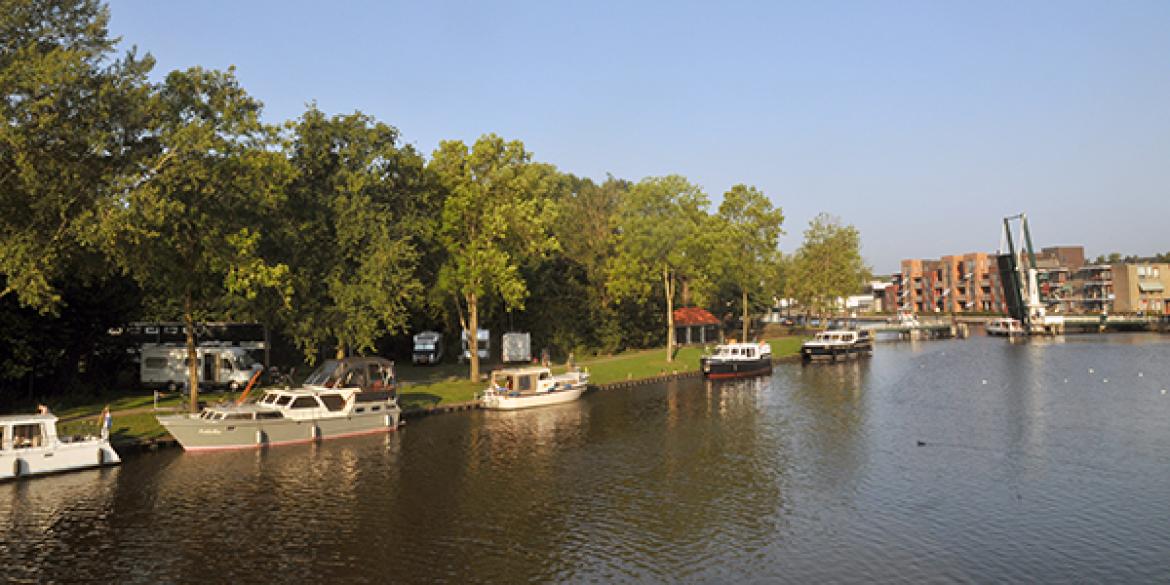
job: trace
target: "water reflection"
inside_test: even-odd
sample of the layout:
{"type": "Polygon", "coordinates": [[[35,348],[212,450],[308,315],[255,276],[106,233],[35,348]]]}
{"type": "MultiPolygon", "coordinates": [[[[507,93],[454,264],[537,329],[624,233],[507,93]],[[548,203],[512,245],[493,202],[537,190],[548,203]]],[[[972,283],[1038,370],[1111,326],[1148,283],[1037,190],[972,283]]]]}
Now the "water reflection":
{"type": "Polygon", "coordinates": [[[1170,346],[1166,337],[1070,336],[1061,341],[1010,343],[998,338],[882,344],[872,359],[835,364],[779,365],[770,377],[711,383],[696,379],[590,394],[573,404],[516,412],[476,412],[414,420],[398,433],[260,451],[198,455],[171,451],[128,457],[123,467],[0,485],[0,577],[7,580],[141,582],[523,582],[649,582],[1161,581],[1170,569],[1164,520],[1170,513],[1170,400],[1159,392],[1170,377],[1170,346]]]}

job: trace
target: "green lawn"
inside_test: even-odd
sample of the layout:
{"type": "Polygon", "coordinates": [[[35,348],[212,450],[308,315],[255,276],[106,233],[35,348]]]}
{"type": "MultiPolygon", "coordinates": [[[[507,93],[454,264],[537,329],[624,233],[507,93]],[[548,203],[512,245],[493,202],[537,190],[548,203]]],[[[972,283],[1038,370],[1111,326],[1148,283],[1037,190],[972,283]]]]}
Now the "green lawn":
{"type": "MultiPolygon", "coordinates": [[[[107,403],[112,409],[112,437],[115,442],[153,439],[168,436],[155,419],[156,414],[171,412],[186,406],[185,400],[174,394],[161,398],[158,412],[153,410],[153,393],[135,392],[88,405],[74,406],[53,410],[61,418],[60,433],[65,434],[98,434],[98,417],[107,403]]],[[[404,409],[424,408],[473,400],[476,393],[483,389],[483,383],[467,380],[467,364],[444,364],[425,368],[404,364],[399,366],[398,372],[401,382],[400,403],[404,409]]],[[[691,346],[679,348],[672,362],[666,362],[664,349],[634,350],[611,356],[603,356],[580,361],[577,365],[589,371],[591,383],[602,384],[696,370],[704,348],[691,346]]],[[[804,337],[784,337],[769,341],[775,357],[797,355],[804,337]]],[[[199,397],[206,402],[235,399],[235,395],[230,393],[203,393],[199,397]]],[[[487,373],[499,364],[484,363],[480,369],[487,373]]],[[[262,394],[263,388],[253,389],[253,397],[262,394]]],[[[553,369],[563,371],[564,365],[553,369]]]]}

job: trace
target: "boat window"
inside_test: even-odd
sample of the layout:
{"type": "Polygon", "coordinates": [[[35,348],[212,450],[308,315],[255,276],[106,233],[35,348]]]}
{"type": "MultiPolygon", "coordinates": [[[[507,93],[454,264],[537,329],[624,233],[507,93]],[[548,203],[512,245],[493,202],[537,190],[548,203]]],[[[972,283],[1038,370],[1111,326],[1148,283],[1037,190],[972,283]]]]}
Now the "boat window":
{"type": "Polygon", "coordinates": [[[517,389],[521,391],[530,391],[532,388],[532,376],[519,376],[518,379],[518,385],[517,389]]]}
{"type": "Polygon", "coordinates": [[[286,406],[290,403],[292,399],[292,395],[283,395],[277,400],[276,405],[280,407],[286,406]]]}
{"type": "Polygon", "coordinates": [[[754,357],[754,351],[750,349],[745,349],[744,352],[744,356],[750,358],[754,357]]]}
{"type": "Polygon", "coordinates": [[[332,387],[337,382],[337,376],[340,372],[340,363],[336,360],[326,360],[303,382],[307,385],[312,385],[332,387]]]}
{"type": "Polygon", "coordinates": [[[216,413],[213,418],[213,420],[223,420],[226,416],[222,413],[216,413]]]}
{"type": "Polygon", "coordinates": [[[309,396],[303,396],[298,398],[292,403],[291,408],[297,409],[302,408],[314,408],[318,406],[317,400],[313,397],[309,396]]]}
{"type": "Polygon", "coordinates": [[[319,397],[320,401],[324,404],[327,409],[331,411],[339,411],[343,409],[346,401],[339,395],[325,395],[319,397]]]}
{"type": "Polygon", "coordinates": [[[271,404],[276,401],[278,395],[274,393],[266,393],[263,397],[260,402],[264,404],[271,404]]]}
{"type": "Polygon", "coordinates": [[[360,414],[365,412],[365,408],[363,407],[359,407],[355,409],[355,413],[360,414]]]}
{"type": "Polygon", "coordinates": [[[231,413],[224,416],[228,420],[251,420],[252,418],[251,413],[231,413]]]}
{"type": "Polygon", "coordinates": [[[12,438],[13,448],[20,449],[40,447],[43,441],[42,434],[42,425],[39,423],[31,424],[17,424],[12,426],[12,438]]]}
{"type": "Polygon", "coordinates": [[[374,391],[380,391],[389,383],[387,373],[379,364],[373,363],[368,365],[368,374],[370,382],[370,389],[374,391]]]}
{"type": "Polygon", "coordinates": [[[282,413],[275,411],[268,411],[264,412],[259,412],[255,413],[255,418],[259,420],[260,419],[279,419],[283,417],[282,413]]]}
{"type": "Polygon", "coordinates": [[[381,410],[381,406],[373,406],[370,408],[371,412],[377,412],[381,410]]]}
{"type": "Polygon", "coordinates": [[[348,371],[346,376],[342,385],[345,387],[359,387],[365,389],[368,385],[367,376],[364,370],[355,368],[348,371]]]}

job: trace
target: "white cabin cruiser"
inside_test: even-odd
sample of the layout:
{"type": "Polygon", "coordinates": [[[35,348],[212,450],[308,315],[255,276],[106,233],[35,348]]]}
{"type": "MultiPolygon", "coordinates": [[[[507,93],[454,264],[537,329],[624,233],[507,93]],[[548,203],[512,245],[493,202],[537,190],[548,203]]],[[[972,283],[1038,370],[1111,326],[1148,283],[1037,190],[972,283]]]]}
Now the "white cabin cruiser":
{"type": "Polygon", "coordinates": [[[801,354],[803,361],[808,362],[818,358],[833,361],[843,358],[872,355],[873,349],[873,338],[871,332],[867,330],[832,330],[818,332],[812,340],[802,343],[801,354]]]}
{"type": "MultiPolygon", "coordinates": [[[[103,430],[101,437],[63,437],[58,435],[56,425],[58,418],[50,413],[0,416],[0,479],[5,479],[83,469],[121,463],[120,458],[108,441],[108,430],[103,430]]],[[[103,424],[103,429],[107,429],[109,425],[103,424]]]]}
{"type": "Polygon", "coordinates": [[[306,379],[302,388],[269,389],[254,403],[207,406],[200,413],[158,416],[159,423],[187,450],[194,451],[257,448],[392,431],[399,426],[401,410],[398,405],[393,362],[379,358],[348,358],[341,360],[328,360],[306,379]]]}
{"type": "Polygon", "coordinates": [[[721,379],[753,376],[771,373],[772,369],[772,358],[770,345],[764,341],[759,343],[732,343],[717,345],[713,354],[700,357],[700,366],[704,377],[710,379],[721,379]]]}
{"type": "Polygon", "coordinates": [[[486,409],[501,410],[510,410],[564,403],[579,399],[588,387],[588,373],[578,371],[553,376],[548,367],[526,367],[495,370],[492,374],[490,385],[478,398],[481,406],[486,409]]]}
{"type": "Polygon", "coordinates": [[[1011,337],[1024,335],[1026,332],[1021,322],[1012,318],[997,318],[991,320],[986,323],[985,328],[987,334],[995,336],[1004,336],[1011,337]]]}

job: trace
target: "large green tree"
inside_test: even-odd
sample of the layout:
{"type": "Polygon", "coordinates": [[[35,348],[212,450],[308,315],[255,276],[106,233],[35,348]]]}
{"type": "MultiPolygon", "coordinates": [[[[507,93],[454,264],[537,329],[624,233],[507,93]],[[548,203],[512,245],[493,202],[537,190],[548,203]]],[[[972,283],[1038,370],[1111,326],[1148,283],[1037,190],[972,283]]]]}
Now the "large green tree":
{"type": "Polygon", "coordinates": [[[413,300],[421,296],[422,286],[416,273],[419,242],[433,238],[437,221],[433,189],[427,184],[424,160],[411,146],[398,146],[398,130],[360,113],[329,117],[313,106],[293,125],[289,153],[294,173],[281,214],[273,253],[291,268],[294,293],[285,328],[311,362],[322,343],[332,340],[338,357],[374,349],[378,337],[405,328],[413,300]]]}
{"type": "Polygon", "coordinates": [[[749,296],[759,294],[776,286],[780,263],[778,240],[783,233],[782,226],[784,218],[781,209],[773,207],[772,203],[764,194],[754,187],[739,184],[734,186],[724,195],[716,217],[718,223],[720,264],[724,271],[725,279],[739,289],[741,297],[742,323],[742,339],[747,341],[750,330],[750,311],[749,296]]]}
{"type": "Polygon", "coordinates": [[[490,294],[498,296],[509,309],[523,309],[528,293],[527,284],[521,273],[521,266],[527,259],[541,256],[558,248],[558,243],[550,228],[557,216],[555,193],[564,188],[563,177],[550,165],[533,162],[520,141],[506,141],[497,135],[484,135],[470,149],[460,141],[443,141],[428,164],[442,188],[444,197],[439,235],[446,257],[440,272],[439,287],[454,296],[461,326],[469,333],[470,379],[479,380],[478,331],[480,306],[490,294]]]}
{"type": "Polygon", "coordinates": [[[149,87],[145,79],[154,61],[130,53],[115,59],[113,50],[117,40],[108,36],[108,10],[95,0],[0,0],[0,247],[0,299],[13,294],[23,306],[43,312],[56,312],[61,301],[60,288],[63,281],[92,280],[107,276],[110,267],[97,251],[95,237],[122,180],[152,145],[144,132],[149,87]]]}
{"type": "Polygon", "coordinates": [[[791,274],[787,281],[787,295],[796,300],[809,311],[818,314],[833,307],[839,299],[858,292],[871,272],[862,260],[860,233],[853,225],[842,225],[839,218],[822,213],[813,219],[804,233],[804,241],[791,260],[791,274]]]}
{"type": "Polygon", "coordinates": [[[152,128],[159,149],[140,169],[136,179],[127,185],[122,202],[108,223],[107,240],[121,268],[135,279],[146,293],[168,302],[158,304],[172,312],[157,318],[180,317],[186,329],[191,410],[196,409],[198,394],[195,323],[200,320],[223,317],[230,298],[252,299],[264,287],[286,287],[287,266],[270,264],[258,254],[262,234],[275,218],[289,173],[287,161],[273,146],[274,131],[260,123],[261,106],[240,87],[233,73],[195,69],[171,72],[152,96],[152,128]]]}
{"type": "Polygon", "coordinates": [[[667,361],[673,361],[675,343],[673,308],[680,284],[685,285],[690,293],[700,298],[712,288],[714,272],[711,267],[714,231],[707,210],[710,201],[702,190],[679,175],[643,179],[631,188],[622,202],[618,216],[616,250],[609,263],[609,290],[619,300],[645,301],[658,290],[665,302],[667,361]]]}

